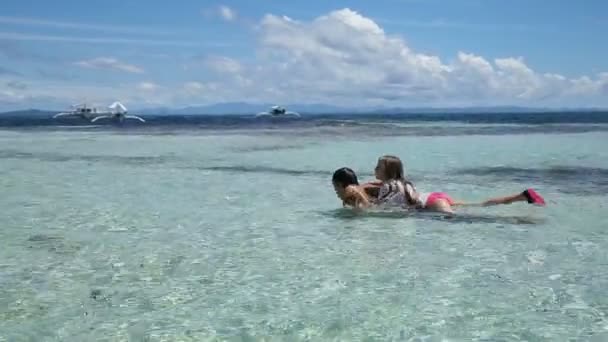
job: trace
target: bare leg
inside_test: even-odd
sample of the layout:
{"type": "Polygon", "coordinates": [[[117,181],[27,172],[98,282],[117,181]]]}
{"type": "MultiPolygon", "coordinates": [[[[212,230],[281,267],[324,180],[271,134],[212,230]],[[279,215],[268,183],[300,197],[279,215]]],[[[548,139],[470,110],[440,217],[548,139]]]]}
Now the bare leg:
{"type": "Polygon", "coordinates": [[[498,197],[489,199],[480,203],[469,203],[462,201],[454,201],[451,206],[481,206],[485,207],[487,206],[502,205],[511,204],[517,202],[527,202],[532,204],[541,205],[545,205],[544,199],[539,195],[532,189],[528,189],[520,193],[503,197],[498,197]]]}
{"type": "Polygon", "coordinates": [[[519,194],[496,198],[489,199],[481,203],[482,206],[489,206],[505,204],[510,204],[516,202],[520,202],[522,201],[527,202],[528,200],[526,196],[522,193],[519,193],[519,194]]]}

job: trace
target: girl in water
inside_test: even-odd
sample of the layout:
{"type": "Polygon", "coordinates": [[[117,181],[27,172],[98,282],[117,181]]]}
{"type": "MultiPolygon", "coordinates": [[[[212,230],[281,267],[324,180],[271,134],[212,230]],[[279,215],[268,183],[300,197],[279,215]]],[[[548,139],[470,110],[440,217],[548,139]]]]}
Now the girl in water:
{"type": "Polygon", "coordinates": [[[358,209],[363,209],[371,206],[371,199],[366,192],[364,188],[360,186],[356,175],[354,171],[346,166],[335,171],[332,177],[332,184],[337,195],[342,201],[344,206],[349,206],[358,209]]]}
{"type": "Polygon", "coordinates": [[[333,179],[340,170],[347,170],[351,181],[349,189],[341,183],[334,181],[334,189],[345,205],[350,205],[360,209],[369,207],[373,204],[380,205],[398,206],[408,209],[420,209],[448,213],[454,213],[453,207],[460,206],[488,206],[506,204],[525,201],[532,204],[544,206],[546,201],[533,189],[527,189],[520,193],[508,196],[489,199],[480,203],[470,203],[453,200],[448,194],[441,192],[421,193],[417,192],[413,184],[405,178],[403,164],[397,156],[386,155],[379,158],[375,171],[375,175],[379,182],[370,182],[363,185],[359,185],[356,175],[351,169],[345,168],[337,170],[333,179]]]}
{"type": "Polygon", "coordinates": [[[403,167],[399,158],[392,156],[385,156],[380,159],[375,170],[376,177],[379,181],[360,185],[356,175],[352,169],[345,167],[339,169],[334,172],[332,179],[332,183],[337,196],[343,201],[343,205],[353,207],[359,209],[367,208],[373,205],[392,206],[419,206],[415,196],[416,192],[412,183],[406,180],[403,176],[403,167]]]}
{"type": "Polygon", "coordinates": [[[379,191],[378,203],[386,203],[385,198],[381,197],[384,194],[388,194],[389,203],[399,205],[408,208],[422,209],[447,213],[454,213],[453,207],[460,206],[487,206],[508,204],[525,201],[532,204],[541,205],[545,205],[544,199],[533,189],[527,189],[520,193],[503,197],[492,198],[480,203],[470,203],[462,201],[455,201],[447,194],[443,192],[419,193],[411,182],[406,179],[403,164],[398,157],[390,155],[386,155],[379,158],[377,165],[375,169],[376,178],[383,182],[379,191]],[[400,182],[403,186],[398,186],[400,182]]]}
{"type": "Polygon", "coordinates": [[[374,170],[376,178],[382,183],[376,183],[379,187],[378,194],[375,203],[379,205],[396,206],[407,208],[413,207],[418,208],[422,206],[418,199],[415,187],[412,183],[405,178],[403,165],[401,161],[398,157],[390,155],[380,157],[374,170]]]}

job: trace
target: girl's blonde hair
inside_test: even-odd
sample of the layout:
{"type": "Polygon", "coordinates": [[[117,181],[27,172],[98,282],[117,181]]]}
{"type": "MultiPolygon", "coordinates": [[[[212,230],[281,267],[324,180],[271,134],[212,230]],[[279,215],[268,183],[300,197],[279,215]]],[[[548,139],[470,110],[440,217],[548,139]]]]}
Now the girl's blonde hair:
{"type": "Polygon", "coordinates": [[[390,180],[399,180],[404,181],[405,179],[404,169],[402,161],[398,157],[391,155],[385,155],[379,158],[378,162],[384,166],[383,170],[385,179],[390,180]]]}

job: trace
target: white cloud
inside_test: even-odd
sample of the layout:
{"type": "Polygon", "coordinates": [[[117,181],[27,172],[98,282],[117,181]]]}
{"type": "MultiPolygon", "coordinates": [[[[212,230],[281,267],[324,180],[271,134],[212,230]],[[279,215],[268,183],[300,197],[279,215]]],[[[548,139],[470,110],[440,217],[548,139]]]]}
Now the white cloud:
{"type": "Polygon", "coordinates": [[[122,34],[129,33],[133,33],[163,35],[169,35],[174,30],[162,29],[157,27],[153,28],[149,27],[138,27],[114,25],[103,25],[86,23],[59,21],[35,18],[25,17],[0,16],[0,23],[6,24],[28,26],[39,26],[55,28],[61,28],[85,30],[91,30],[107,32],[118,32],[122,34]]]}
{"type": "Polygon", "coordinates": [[[152,92],[157,90],[161,87],[157,84],[152,82],[141,82],[137,85],[137,89],[143,91],[148,92],[152,92]]]}
{"type": "Polygon", "coordinates": [[[109,57],[99,57],[90,60],[86,60],[77,62],[75,64],[81,67],[99,69],[115,70],[120,71],[132,73],[144,73],[143,69],[137,66],[121,62],[115,58],[109,57]]]}
{"type": "Polygon", "coordinates": [[[24,96],[23,94],[16,93],[15,91],[9,90],[0,90],[0,99],[2,102],[13,103],[18,102],[21,100],[23,100],[24,96]]]}
{"type": "MultiPolygon", "coordinates": [[[[300,21],[283,16],[265,15],[256,26],[256,46],[245,61],[216,55],[200,59],[211,72],[189,69],[186,76],[176,63],[174,85],[145,82],[112,87],[58,83],[51,85],[27,81],[28,87],[24,92],[31,96],[43,97],[50,96],[65,98],[67,103],[91,96],[102,102],[113,100],[117,96],[130,96],[128,100],[138,104],[154,103],[177,106],[225,101],[243,101],[290,103],[322,102],[351,106],[377,104],[408,106],[493,105],[608,105],[608,73],[576,77],[567,77],[558,73],[540,72],[527,65],[524,58],[517,56],[489,59],[472,52],[454,51],[454,57],[442,59],[437,56],[417,51],[402,37],[389,34],[373,20],[349,9],[342,9],[325,14],[309,21],[300,21]],[[133,95],[133,89],[141,90],[133,95]],[[163,91],[152,92],[162,87],[163,91]]],[[[82,66],[110,69],[136,73],[144,72],[140,67],[124,63],[113,58],[104,57],[78,63],[82,66]]],[[[16,100],[14,91],[6,88],[2,98],[16,100]]]]}
{"type": "Polygon", "coordinates": [[[0,40],[11,40],[20,42],[25,41],[39,41],[46,42],[67,43],[72,44],[76,43],[81,44],[94,44],[133,45],[169,46],[179,46],[183,47],[207,45],[212,46],[223,46],[230,45],[222,42],[216,43],[206,43],[172,40],[164,39],[151,39],[108,37],[95,37],[73,36],[68,36],[41,34],[34,34],[10,32],[0,32],[0,40]]]}
{"type": "Polygon", "coordinates": [[[203,98],[208,95],[206,92],[209,88],[207,85],[200,82],[194,81],[185,82],[178,90],[178,92],[174,95],[173,100],[177,102],[184,102],[184,105],[189,105],[194,103],[198,103],[203,98]]]}
{"type": "Polygon", "coordinates": [[[193,92],[197,92],[201,91],[204,87],[204,86],[202,83],[194,81],[190,81],[192,82],[186,82],[184,85],[184,89],[187,91],[193,92]]]}
{"type": "Polygon", "coordinates": [[[227,21],[232,21],[236,19],[237,15],[235,11],[229,7],[223,5],[219,7],[219,13],[222,18],[227,21]]]}
{"type": "Polygon", "coordinates": [[[274,89],[274,97],[281,93],[284,98],[323,99],[346,102],[367,100],[403,104],[425,105],[524,103],[533,104],[548,100],[562,101],[564,97],[584,94],[588,96],[596,96],[605,91],[605,79],[599,76],[592,78],[570,79],[558,74],[539,73],[531,69],[521,57],[498,58],[492,61],[471,53],[458,52],[454,61],[442,61],[439,57],[418,52],[411,48],[402,37],[389,35],[375,22],[350,9],[342,9],[319,17],[309,22],[301,22],[285,17],[266,15],[259,25],[260,57],[254,70],[242,70],[241,74],[253,76],[260,89],[274,89]]]}
{"type": "Polygon", "coordinates": [[[232,58],[220,56],[212,56],[205,59],[205,63],[207,67],[214,71],[222,73],[236,73],[240,72],[242,68],[240,63],[232,58]]]}

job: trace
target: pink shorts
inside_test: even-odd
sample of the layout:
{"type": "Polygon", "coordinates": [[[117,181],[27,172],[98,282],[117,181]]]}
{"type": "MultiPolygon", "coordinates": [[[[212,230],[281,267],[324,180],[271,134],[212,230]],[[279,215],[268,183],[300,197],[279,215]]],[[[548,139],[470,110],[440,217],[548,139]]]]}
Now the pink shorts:
{"type": "Polygon", "coordinates": [[[425,206],[426,207],[433,205],[436,201],[441,200],[446,200],[452,206],[454,202],[452,198],[447,194],[443,192],[434,192],[429,194],[426,201],[425,206]]]}

